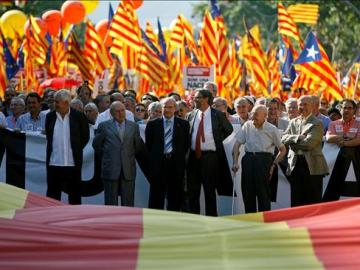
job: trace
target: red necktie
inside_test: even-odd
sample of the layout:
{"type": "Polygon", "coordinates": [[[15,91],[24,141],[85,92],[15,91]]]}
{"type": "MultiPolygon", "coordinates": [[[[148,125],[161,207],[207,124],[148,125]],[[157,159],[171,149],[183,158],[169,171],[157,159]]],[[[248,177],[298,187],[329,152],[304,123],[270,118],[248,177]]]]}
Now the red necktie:
{"type": "Polygon", "coordinates": [[[200,158],[201,156],[201,138],[203,142],[205,142],[204,129],[204,115],[201,111],[201,119],[199,123],[197,132],[196,136],[195,153],[196,158],[200,158]]]}

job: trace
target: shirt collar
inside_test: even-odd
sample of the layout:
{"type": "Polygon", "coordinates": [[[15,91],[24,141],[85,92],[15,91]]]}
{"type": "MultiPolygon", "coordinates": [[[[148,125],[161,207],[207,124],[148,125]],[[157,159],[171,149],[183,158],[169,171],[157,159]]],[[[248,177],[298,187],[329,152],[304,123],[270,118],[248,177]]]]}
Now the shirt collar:
{"type": "Polygon", "coordinates": [[[174,121],[174,116],[173,116],[169,119],[168,119],[164,117],[163,118],[163,122],[166,123],[166,121],[170,121],[172,124],[174,121]]]}
{"type": "MultiPolygon", "coordinates": [[[[68,117],[69,117],[70,113],[70,108],[69,111],[65,114],[64,119],[68,117]]],[[[56,113],[57,117],[63,119],[60,113],[56,111],[56,113]]]]}

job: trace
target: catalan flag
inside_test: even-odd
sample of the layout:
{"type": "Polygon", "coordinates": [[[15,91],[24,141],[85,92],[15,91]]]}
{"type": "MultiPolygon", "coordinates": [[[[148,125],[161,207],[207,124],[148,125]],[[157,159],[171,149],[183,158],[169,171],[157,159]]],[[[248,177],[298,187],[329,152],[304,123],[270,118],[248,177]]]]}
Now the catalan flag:
{"type": "Polygon", "coordinates": [[[295,62],[301,71],[305,73],[310,77],[321,84],[326,85],[329,92],[336,99],[341,100],[344,96],[340,88],[336,78],[335,72],[332,67],[329,59],[325,51],[317,39],[313,32],[309,32],[305,46],[299,57],[295,62]]]}
{"type": "Polygon", "coordinates": [[[278,30],[281,35],[283,35],[291,37],[298,41],[300,44],[301,42],[301,37],[300,37],[298,29],[295,22],[294,22],[292,18],[288,13],[283,5],[279,1],[278,6],[278,30]]]}
{"type": "Polygon", "coordinates": [[[266,56],[260,45],[253,37],[249,31],[247,32],[248,44],[248,49],[244,57],[251,68],[252,77],[255,83],[255,88],[259,94],[264,95],[262,96],[269,97],[268,85],[269,79],[269,74],[268,69],[266,63],[266,56]]]}
{"type": "Polygon", "coordinates": [[[147,43],[143,42],[142,50],[140,51],[136,68],[136,70],[150,82],[157,85],[161,85],[164,77],[166,77],[168,67],[150,47],[147,43]]]}
{"type": "Polygon", "coordinates": [[[153,44],[157,45],[157,39],[153,29],[150,23],[150,21],[149,23],[147,20],[146,25],[145,31],[146,35],[153,44]]]}
{"type": "Polygon", "coordinates": [[[141,36],[140,29],[135,11],[132,6],[130,2],[121,1],[115,14],[111,22],[109,31],[109,35],[115,39],[121,41],[121,43],[126,44],[131,47],[136,51],[141,50],[141,36]]]}
{"type": "Polygon", "coordinates": [[[270,90],[271,94],[273,97],[277,97],[282,89],[281,84],[280,64],[279,63],[276,56],[276,50],[271,47],[270,47],[267,53],[267,67],[268,65],[270,84],[271,82],[270,90]]]}
{"type": "Polygon", "coordinates": [[[73,65],[77,66],[82,76],[82,79],[85,80],[92,81],[93,77],[91,73],[91,69],[89,64],[83,56],[83,50],[81,49],[74,32],[71,32],[69,37],[68,44],[68,63],[75,64],[73,65]]]}
{"type": "Polygon", "coordinates": [[[216,32],[217,34],[217,28],[216,24],[211,17],[209,12],[207,10],[204,17],[203,26],[200,32],[200,40],[199,40],[201,51],[202,58],[203,63],[209,66],[213,65],[213,64],[217,63],[218,52],[217,51],[217,37],[216,32]]]}
{"type": "Polygon", "coordinates": [[[290,16],[293,18],[294,22],[299,23],[304,23],[308,24],[313,25],[317,24],[317,20],[319,16],[319,5],[315,4],[293,4],[295,5],[290,5],[287,10],[290,16]]]}
{"type": "Polygon", "coordinates": [[[30,270],[39,268],[64,270],[70,268],[76,270],[105,268],[109,270],[132,270],[155,269],[160,270],[171,269],[175,270],[190,269],[300,269],[304,270],[349,269],[357,269],[360,263],[358,239],[360,216],[360,199],[351,199],[258,213],[224,217],[211,217],[167,211],[126,207],[118,207],[91,205],[68,205],[0,182],[0,267],[4,269],[30,270]]]}
{"type": "Polygon", "coordinates": [[[96,75],[100,75],[105,69],[110,67],[112,63],[112,60],[103,42],[97,32],[94,26],[88,18],[86,24],[87,27],[86,30],[85,38],[86,36],[84,51],[84,55],[88,62],[90,68],[96,72],[96,75]]]}
{"type": "Polygon", "coordinates": [[[170,38],[169,43],[169,49],[172,51],[176,49],[176,48],[180,48],[183,47],[185,35],[184,33],[182,20],[180,15],[177,16],[176,22],[171,30],[170,38]]]}

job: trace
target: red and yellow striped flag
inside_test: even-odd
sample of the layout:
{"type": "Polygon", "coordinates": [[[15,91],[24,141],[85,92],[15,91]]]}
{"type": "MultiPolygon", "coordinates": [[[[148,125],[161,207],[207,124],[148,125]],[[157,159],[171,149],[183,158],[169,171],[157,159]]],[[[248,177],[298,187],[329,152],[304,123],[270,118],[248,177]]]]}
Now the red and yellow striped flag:
{"type": "Polygon", "coordinates": [[[218,54],[217,47],[217,28],[216,24],[213,20],[208,10],[206,10],[203,23],[203,26],[200,32],[200,36],[199,40],[201,53],[202,57],[202,62],[206,65],[210,66],[216,63],[217,63],[218,54]]]}
{"type": "Polygon", "coordinates": [[[176,22],[171,30],[169,42],[169,51],[173,51],[177,48],[182,48],[184,43],[185,34],[184,32],[182,20],[180,15],[178,15],[176,22]]]}
{"type": "Polygon", "coordinates": [[[266,63],[266,56],[260,45],[252,36],[250,32],[247,33],[248,41],[248,49],[244,57],[247,61],[250,68],[255,85],[254,86],[257,93],[269,98],[268,86],[269,74],[268,69],[266,63]]]}
{"type": "Polygon", "coordinates": [[[106,266],[106,269],[134,270],[153,269],[163,270],[168,269],[178,270],[185,269],[239,269],[239,264],[244,269],[323,269],[357,269],[360,264],[359,246],[360,199],[348,199],[338,201],[250,214],[222,217],[210,217],[176,212],[126,207],[117,207],[94,205],[65,205],[61,202],[8,185],[0,182],[0,265],[3,269],[34,270],[39,268],[65,270],[71,265],[73,270],[96,269],[106,266]]]}
{"type": "Polygon", "coordinates": [[[276,52],[271,46],[267,53],[267,63],[269,71],[269,76],[271,85],[270,88],[271,96],[274,97],[278,97],[280,93],[282,88],[281,85],[281,78],[279,61],[276,58],[276,52]]]}
{"type": "Polygon", "coordinates": [[[159,58],[145,42],[143,42],[142,50],[140,51],[137,64],[136,69],[142,76],[152,83],[156,84],[157,85],[161,85],[163,81],[167,74],[167,70],[168,68],[166,64],[159,58]]]}
{"type": "Polygon", "coordinates": [[[310,24],[312,25],[317,24],[317,20],[319,16],[319,5],[315,4],[296,4],[294,5],[290,5],[287,9],[289,15],[293,18],[294,22],[299,23],[303,23],[310,24]]]}
{"type": "Polygon", "coordinates": [[[68,42],[68,62],[77,66],[82,76],[83,80],[93,81],[93,76],[91,73],[91,68],[89,62],[83,57],[83,53],[77,40],[74,33],[72,31],[71,33],[68,42]]]}
{"type": "Polygon", "coordinates": [[[46,55],[49,45],[49,41],[41,34],[41,30],[35,19],[30,15],[30,26],[31,40],[30,44],[33,55],[38,63],[42,65],[46,62],[46,55]]]}
{"type": "Polygon", "coordinates": [[[291,37],[298,41],[300,44],[301,42],[301,37],[300,37],[298,29],[295,22],[294,22],[292,18],[287,12],[284,6],[279,1],[278,6],[278,30],[280,34],[291,37]]]}
{"type": "Polygon", "coordinates": [[[217,27],[218,33],[217,37],[218,45],[218,61],[219,65],[218,74],[221,76],[228,76],[229,71],[230,67],[230,59],[229,48],[229,44],[228,40],[226,36],[225,29],[223,28],[218,24],[217,27]]]}
{"type": "Polygon", "coordinates": [[[94,26],[88,18],[86,25],[86,32],[85,36],[86,38],[85,42],[84,55],[88,62],[90,66],[91,70],[95,70],[96,75],[100,75],[104,70],[110,67],[112,63],[112,59],[99,35],[98,34],[94,26]]]}
{"type": "Polygon", "coordinates": [[[141,51],[141,34],[140,29],[135,11],[132,6],[130,2],[121,1],[115,14],[111,22],[109,31],[109,35],[115,39],[113,40],[118,40],[122,42],[120,43],[126,44],[131,47],[136,51],[141,51]]]}
{"type": "Polygon", "coordinates": [[[150,22],[147,21],[146,24],[145,32],[150,41],[156,46],[158,46],[157,38],[151,25],[150,22]]]}

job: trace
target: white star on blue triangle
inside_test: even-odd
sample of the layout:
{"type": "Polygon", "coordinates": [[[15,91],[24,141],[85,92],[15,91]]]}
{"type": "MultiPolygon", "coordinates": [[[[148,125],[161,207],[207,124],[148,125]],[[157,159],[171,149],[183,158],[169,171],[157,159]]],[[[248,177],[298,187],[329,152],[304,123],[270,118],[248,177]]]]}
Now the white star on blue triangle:
{"type": "Polygon", "coordinates": [[[305,63],[312,62],[320,61],[322,58],[317,40],[313,32],[310,32],[307,38],[305,46],[303,50],[294,64],[301,64],[305,63]]]}

